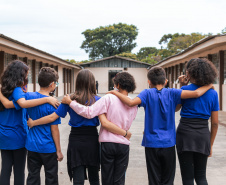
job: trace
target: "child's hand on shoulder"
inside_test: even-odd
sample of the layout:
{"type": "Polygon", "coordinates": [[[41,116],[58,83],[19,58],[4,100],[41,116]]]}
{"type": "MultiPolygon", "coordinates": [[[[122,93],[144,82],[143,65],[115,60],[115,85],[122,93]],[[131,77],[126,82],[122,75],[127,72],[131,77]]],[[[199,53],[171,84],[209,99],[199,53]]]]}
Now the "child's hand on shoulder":
{"type": "Polygon", "coordinates": [[[184,75],[182,75],[178,77],[179,82],[181,86],[187,85],[189,83],[190,79],[184,75]]]}
{"type": "Polygon", "coordinates": [[[60,104],[60,103],[56,98],[52,97],[48,97],[47,100],[47,102],[53,106],[57,109],[57,108],[60,104]]]}
{"type": "Polygon", "coordinates": [[[61,103],[66,104],[68,104],[69,105],[72,101],[70,97],[70,95],[66,94],[68,95],[65,95],[61,101],[61,103]]]}
{"type": "Polygon", "coordinates": [[[34,126],[33,122],[34,122],[30,117],[27,122],[27,126],[28,124],[29,128],[32,128],[34,126]]]}

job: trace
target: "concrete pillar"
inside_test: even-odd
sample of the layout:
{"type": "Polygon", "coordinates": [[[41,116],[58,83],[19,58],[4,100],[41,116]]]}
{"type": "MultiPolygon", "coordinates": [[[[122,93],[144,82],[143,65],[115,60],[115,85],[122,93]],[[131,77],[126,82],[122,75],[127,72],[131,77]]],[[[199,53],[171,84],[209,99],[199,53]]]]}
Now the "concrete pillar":
{"type": "Polygon", "coordinates": [[[32,60],[32,69],[29,70],[32,70],[32,79],[33,87],[33,91],[36,92],[36,79],[37,81],[36,76],[36,69],[35,71],[36,67],[36,60],[34,60],[36,59],[32,60]]]}
{"type": "Polygon", "coordinates": [[[5,57],[5,52],[4,51],[0,51],[0,76],[3,74],[4,70],[4,62],[5,58],[4,55],[5,57]]]}
{"type": "Polygon", "coordinates": [[[219,51],[219,61],[220,59],[219,64],[219,98],[220,110],[222,110],[223,106],[223,96],[222,98],[223,94],[223,90],[224,78],[224,51],[219,51]]]}

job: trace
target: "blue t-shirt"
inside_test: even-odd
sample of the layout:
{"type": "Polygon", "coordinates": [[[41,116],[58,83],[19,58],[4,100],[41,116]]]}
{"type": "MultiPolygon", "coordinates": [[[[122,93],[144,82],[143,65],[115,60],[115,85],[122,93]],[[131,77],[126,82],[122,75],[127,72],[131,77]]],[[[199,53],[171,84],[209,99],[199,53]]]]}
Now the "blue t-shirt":
{"type": "Polygon", "coordinates": [[[14,105],[19,109],[14,108],[8,109],[4,109],[4,111],[0,111],[0,150],[14,150],[22,148],[24,148],[27,134],[27,124],[25,128],[24,122],[25,122],[27,118],[23,116],[25,115],[25,114],[23,109],[19,108],[18,104],[13,100],[12,94],[9,98],[10,101],[13,101],[14,105]]]}
{"type": "MultiPolygon", "coordinates": [[[[55,112],[57,115],[64,118],[67,114],[67,112],[68,112],[70,116],[69,125],[73,127],[91,126],[99,126],[99,121],[98,117],[93,117],[95,118],[89,119],[85,118],[77,114],[74,110],[69,107],[69,105],[65,104],[61,104],[55,112]]],[[[95,96],[95,100],[98,101],[100,98],[101,97],[95,96]]]]}
{"type": "MultiPolygon", "coordinates": [[[[58,119],[51,123],[43,125],[36,126],[31,128],[28,133],[25,148],[26,146],[26,149],[33,152],[42,153],[52,153],[56,152],[56,149],[51,130],[51,125],[56,125],[61,123],[61,121],[59,117],[58,119]]],[[[27,110],[28,114],[31,119],[36,120],[45,116],[52,114],[56,109],[51,105],[47,103],[35,107],[29,108],[27,110]]],[[[37,92],[27,92],[25,96],[26,100],[37,99],[41,98],[48,97],[48,96],[41,94],[37,92]]]]}
{"type": "MultiPolygon", "coordinates": [[[[217,111],[219,110],[219,106],[218,95],[216,91],[212,89],[209,89],[205,94],[198,98],[184,99],[180,102],[182,103],[181,117],[190,118],[194,118],[209,119],[210,116],[212,111],[217,111]]],[[[200,87],[194,84],[189,84],[191,85],[184,86],[180,89],[187,90],[191,90],[193,91],[200,87]]]]}
{"type": "Polygon", "coordinates": [[[164,88],[161,90],[157,90],[155,87],[150,89],[146,89],[141,92],[138,96],[141,100],[140,106],[144,107],[145,111],[145,126],[143,140],[141,145],[145,147],[158,148],[166,148],[174,146],[176,142],[175,119],[175,111],[177,104],[181,104],[181,95],[182,89],[176,89],[164,88]]]}

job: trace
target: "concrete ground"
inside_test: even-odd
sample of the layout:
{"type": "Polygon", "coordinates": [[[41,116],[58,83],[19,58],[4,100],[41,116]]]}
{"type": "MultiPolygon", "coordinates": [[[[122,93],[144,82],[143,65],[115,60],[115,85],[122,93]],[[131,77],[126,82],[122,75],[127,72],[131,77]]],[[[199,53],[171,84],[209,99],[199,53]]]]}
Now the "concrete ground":
{"type": "MultiPolygon", "coordinates": [[[[143,108],[139,108],[137,116],[134,121],[130,130],[132,133],[131,143],[130,150],[130,156],[129,165],[126,174],[126,185],[148,185],[148,180],[146,168],[144,149],[141,145],[142,138],[144,126],[144,112],[143,108]]],[[[220,123],[218,133],[214,145],[213,153],[213,157],[209,158],[208,162],[207,173],[207,177],[209,185],[221,185],[226,184],[226,123],[226,112],[219,112],[219,117],[220,123]]],[[[69,116],[65,117],[67,118],[62,119],[62,123],[59,127],[61,136],[61,143],[62,151],[64,155],[64,160],[59,163],[59,185],[66,185],[73,184],[69,180],[68,173],[67,175],[66,157],[68,138],[70,132],[70,128],[68,125],[69,116]]],[[[177,164],[175,180],[175,185],[180,185],[182,184],[179,165],[177,159],[177,164]]],[[[41,179],[42,183],[40,184],[45,184],[44,181],[45,176],[44,175],[43,168],[41,174],[41,179]]],[[[179,113],[176,113],[176,125],[178,125],[180,117],[179,113]]],[[[13,174],[11,180],[13,185],[13,174]]],[[[85,185],[87,185],[90,183],[86,181],[85,185]]],[[[132,97],[136,97],[133,93],[132,97]]],[[[27,169],[26,171],[26,178],[27,176],[27,169]]]]}

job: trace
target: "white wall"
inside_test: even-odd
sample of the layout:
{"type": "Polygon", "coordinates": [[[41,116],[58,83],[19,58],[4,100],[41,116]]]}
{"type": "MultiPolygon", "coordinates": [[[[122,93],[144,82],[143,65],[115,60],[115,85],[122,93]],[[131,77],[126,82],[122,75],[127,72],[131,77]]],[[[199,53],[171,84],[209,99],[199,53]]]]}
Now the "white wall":
{"type": "MultiPolygon", "coordinates": [[[[124,71],[124,69],[122,68],[90,68],[88,67],[84,69],[89,69],[94,75],[95,76],[95,80],[98,81],[99,85],[98,89],[99,93],[106,93],[108,90],[109,70],[120,70],[124,71]]],[[[145,68],[127,68],[129,69],[125,71],[127,72],[134,76],[137,88],[136,89],[134,93],[139,93],[144,89],[148,88],[147,77],[147,69],[145,68]]]]}
{"type": "Polygon", "coordinates": [[[59,80],[58,79],[59,84],[58,89],[58,96],[63,96],[64,94],[64,90],[63,75],[63,67],[62,66],[58,66],[58,70],[59,80]]]}

